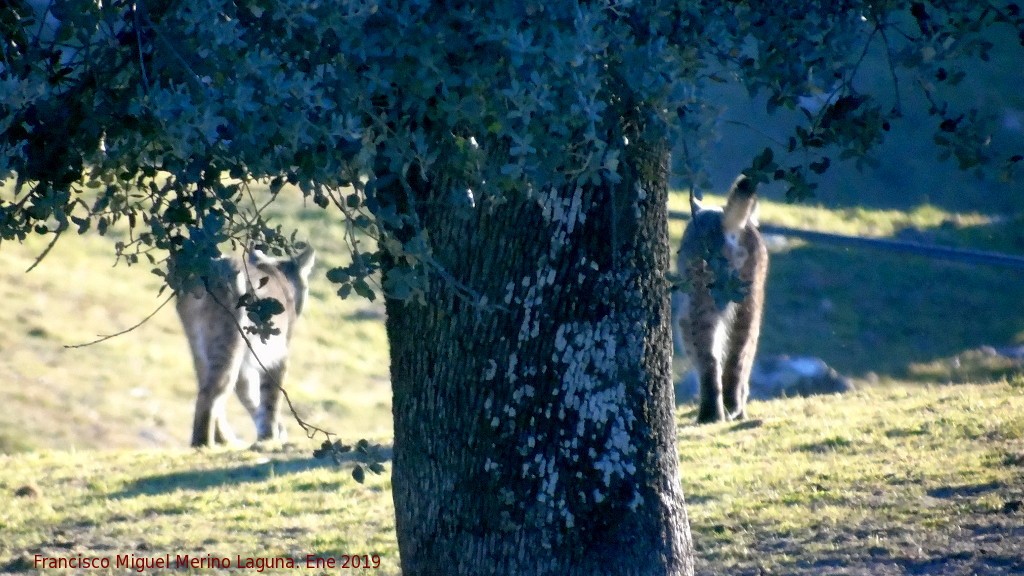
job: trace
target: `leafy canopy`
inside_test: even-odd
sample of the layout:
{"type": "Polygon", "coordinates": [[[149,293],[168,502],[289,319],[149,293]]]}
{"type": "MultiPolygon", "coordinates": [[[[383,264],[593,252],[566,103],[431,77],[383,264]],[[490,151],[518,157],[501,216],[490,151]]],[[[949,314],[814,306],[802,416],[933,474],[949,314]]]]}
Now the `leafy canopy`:
{"type": "Polygon", "coordinates": [[[968,59],[992,57],[991,27],[1004,26],[1024,42],[1024,20],[1016,3],[1001,1],[735,1],[452,2],[364,0],[169,1],[15,0],[0,7],[0,178],[16,183],[0,195],[0,242],[36,233],[58,236],[67,230],[104,232],[124,219],[133,231],[116,249],[129,263],[169,251],[177,256],[171,287],[188,288],[226,241],[254,241],[280,253],[293,239],[265,222],[249,185],[266,181],[275,195],[287,183],[297,185],[315,205],[339,209],[348,225],[352,264],[329,273],[342,295],[375,293],[367,278],[382,265],[382,250],[399,271],[385,290],[398,297],[414,296],[431,261],[429,239],[422,234],[411,189],[429,189],[429,200],[457,210],[481,209],[519,195],[617,180],[623,149],[640,140],[677,141],[677,170],[693,185],[704,185],[701,143],[712,135],[717,111],[705,89],[719,83],[740,83],[753,95],[765,96],[768,109],[802,110],[804,119],[787,141],[754,157],[746,173],[758,181],[783,181],[794,200],[814,194],[814,178],[840,159],[864,160],[903,112],[904,93],[919,90],[929,101],[936,143],[965,168],[1020,161],[987,148],[984,120],[976,111],[952,109],[944,96],[970,72],[968,59]],[[893,78],[885,93],[870,94],[858,85],[868,54],[882,54],[893,78]],[[364,233],[379,242],[361,246],[364,233]]]}

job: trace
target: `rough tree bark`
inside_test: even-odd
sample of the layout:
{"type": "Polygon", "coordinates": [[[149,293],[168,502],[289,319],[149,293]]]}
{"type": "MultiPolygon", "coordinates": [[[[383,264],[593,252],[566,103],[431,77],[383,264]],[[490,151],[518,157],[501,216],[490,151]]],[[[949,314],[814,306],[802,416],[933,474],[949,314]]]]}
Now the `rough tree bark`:
{"type": "Polygon", "coordinates": [[[671,575],[693,573],[690,533],[678,474],[671,375],[670,312],[665,274],[669,260],[666,209],[666,155],[663,149],[632,145],[624,151],[630,169],[618,185],[540,191],[460,210],[423,208],[419,214],[437,261],[458,281],[486,299],[476,306],[444,280],[432,280],[425,302],[389,300],[387,306],[395,432],[393,484],[398,539],[405,576],[448,574],[671,575]]]}

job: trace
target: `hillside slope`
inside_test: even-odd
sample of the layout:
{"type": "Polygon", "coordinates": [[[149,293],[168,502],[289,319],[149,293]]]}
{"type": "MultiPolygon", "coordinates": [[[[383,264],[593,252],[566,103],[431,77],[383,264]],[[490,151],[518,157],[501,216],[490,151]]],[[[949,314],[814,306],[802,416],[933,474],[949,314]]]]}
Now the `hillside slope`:
{"type": "MultiPolygon", "coordinates": [[[[67,349],[133,327],[164,303],[157,278],[144,266],[114,265],[113,238],[68,235],[32,272],[24,273],[47,244],[39,236],[22,245],[5,241],[0,251],[0,404],[0,453],[41,448],[70,449],[176,447],[187,446],[196,387],[186,343],[172,305],[166,305],[133,331],[93,345],[67,349]]],[[[997,380],[1022,369],[1020,360],[979,358],[978,348],[1015,346],[1024,343],[1024,288],[1019,271],[941,262],[919,257],[791,242],[779,242],[771,260],[761,354],[816,355],[845,374],[869,380],[912,377],[940,382],[997,380]]],[[[349,439],[389,437],[391,425],[387,343],[383,332],[383,305],[356,298],[339,300],[323,272],[346,261],[342,226],[334,212],[303,208],[300,195],[283,193],[274,209],[279,223],[313,244],[318,251],[309,304],[294,336],[293,359],[286,382],[297,411],[306,421],[349,439]]],[[[761,219],[775,224],[855,235],[913,238],[950,245],[1024,253],[1024,220],[974,213],[956,214],[925,206],[909,212],[786,205],[764,199],[761,219]]],[[[235,430],[251,438],[253,430],[237,402],[229,403],[235,430]]],[[[685,194],[675,193],[670,207],[681,211],[687,203],[685,194]]],[[[672,242],[678,242],[684,223],[671,221],[672,242]]],[[[293,438],[303,433],[292,425],[293,438]]]]}

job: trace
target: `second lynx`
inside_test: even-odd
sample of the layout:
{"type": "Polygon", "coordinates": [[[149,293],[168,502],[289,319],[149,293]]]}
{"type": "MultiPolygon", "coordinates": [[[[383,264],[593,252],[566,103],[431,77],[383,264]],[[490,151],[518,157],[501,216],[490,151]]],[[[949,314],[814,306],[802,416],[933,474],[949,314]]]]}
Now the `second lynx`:
{"type": "Polygon", "coordinates": [[[756,183],[741,175],[733,184],[724,208],[703,207],[691,196],[692,219],[684,234],[678,256],[677,269],[684,282],[677,317],[687,353],[697,371],[700,384],[700,403],[697,420],[701,423],[745,418],[750,376],[760,331],[768,263],[767,249],[756,224],[756,183]]]}
{"type": "Polygon", "coordinates": [[[255,422],[258,440],[284,440],[286,436],[281,418],[281,386],[288,360],[288,345],[295,322],[302,311],[308,292],[308,277],[314,261],[314,251],[308,248],[293,258],[271,258],[254,249],[247,260],[222,258],[213,262],[210,279],[206,288],[177,296],[177,309],[191,347],[198,384],[198,391],[192,438],[193,447],[232,442],[235,438],[227,422],[226,404],[232,388],[255,422]],[[244,330],[253,324],[238,303],[245,293],[257,298],[273,298],[283,306],[283,313],[272,318],[279,332],[263,339],[244,330]]]}

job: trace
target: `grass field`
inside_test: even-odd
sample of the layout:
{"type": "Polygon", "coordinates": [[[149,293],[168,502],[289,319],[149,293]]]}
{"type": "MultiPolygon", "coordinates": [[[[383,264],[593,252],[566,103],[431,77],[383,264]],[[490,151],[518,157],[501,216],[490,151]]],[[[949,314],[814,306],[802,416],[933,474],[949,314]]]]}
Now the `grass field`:
{"type": "MultiPolygon", "coordinates": [[[[679,411],[679,454],[700,575],[821,574],[1019,574],[1024,565],[1024,386],[1020,380],[986,385],[894,385],[872,388],[851,395],[752,403],[749,423],[694,426],[692,408],[679,411]]],[[[311,458],[303,442],[274,451],[244,450],[193,451],[178,449],[149,450],[39,451],[0,457],[0,492],[8,503],[0,509],[0,571],[37,572],[36,555],[48,558],[107,557],[114,568],[118,558],[229,558],[231,570],[193,570],[197,573],[227,573],[259,558],[291,558],[303,567],[307,558],[379,557],[379,568],[359,572],[392,575],[399,572],[388,476],[369,476],[365,484],[357,484],[348,473],[311,458]]],[[[299,568],[284,568],[263,573],[294,574],[299,568]]],[[[127,573],[115,568],[86,573],[127,573]]],[[[146,573],[167,573],[171,570],[147,569],[146,573]]]]}
{"type": "MultiPolygon", "coordinates": [[[[849,395],[753,403],[750,423],[696,427],[692,405],[679,406],[679,454],[701,574],[1010,574],[1024,571],[1024,378],[1019,361],[995,361],[980,348],[1020,344],[1024,338],[1024,287],[1019,272],[936,262],[927,259],[787,242],[772,257],[762,353],[813,354],[853,377],[859,392],[849,395]]],[[[46,239],[0,246],[0,502],[0,571],[35,572],[34,555],[156,558],[166,555],[237,558],[379,556],[380,567],[367,572],[394,575],[398,568],[388,475],[369,477],[363,486],[351,479],[350,468],[335,469],[309,456],[320,440],[310,441],[291,423],[292,444],[276,448],[187,451],[195,384],[185,341],[170,304],[127,334],[91,346],[68,348],[134,326],[162,304],[158,280],[144,267],[115,266],[110,238],[66,237],[34,271],[24,274],[46,239]]],[[[349,441],[364,437],[387,445],[391,435],[388,357],[380,304],[337,299],[322,272],[344,261],[338,224],[320,210],[301,211],[293,197],[278,209],[284,226],[294,226],[319,250],[309,304],[296,332],[288,389],[302,418],[349,441]]],[[[878,237],[905,236],[951,245],[1024,253],[1020,217],[979,213],[954,214],[928,205],[905,211],[854,208],[838,210],[764,202],[761,220],[775,224],[878,237]]],[[[253,437],[248,418],[234,402],[230,418],[238,432],[253,437]]],[[[675,210],[687,204],[681,193],[671,200],[675,210]]],[[[670,223],[676,242],[683,224],[670,223]]]]}

